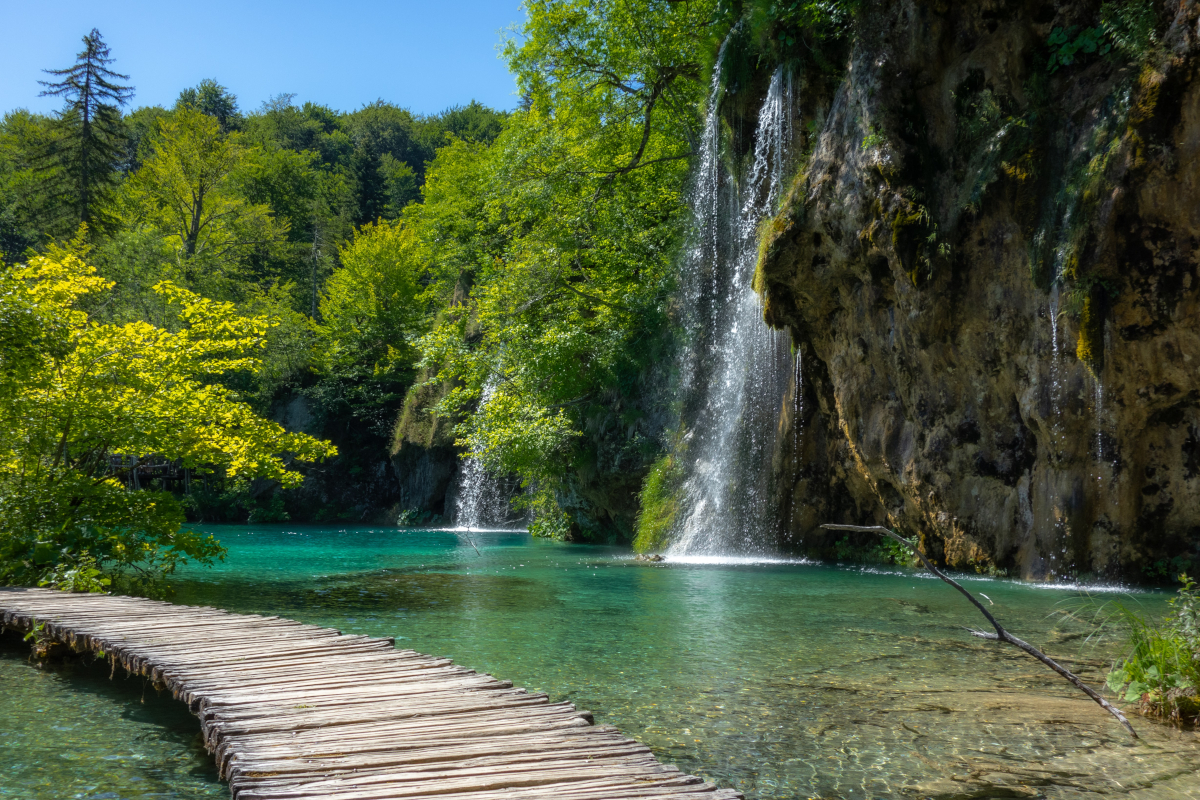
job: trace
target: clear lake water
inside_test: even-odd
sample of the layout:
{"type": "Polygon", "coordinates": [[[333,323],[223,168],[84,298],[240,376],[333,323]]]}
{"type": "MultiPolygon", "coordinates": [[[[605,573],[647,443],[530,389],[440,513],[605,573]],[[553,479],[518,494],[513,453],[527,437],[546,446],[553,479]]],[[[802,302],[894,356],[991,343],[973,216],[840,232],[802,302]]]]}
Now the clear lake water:
{"type": "MultiPolygon", "coordinates": [[[[1026,655],[968,634],[983,621],[949,586],[916,571],[774,561],[729,562],[714,557],[656,564],[634,562],[627,550],[541,541],[519,532],[472,533],[475,549],[462,534],[447,531],[285,526],[210,527],[230,552],[215,569],[188,568],[177,576],[175,602],[286,616],[352,633],[395,636],[397,645],[440,656],[576,705],[648,745],[662,761],[745,793],[748,798],[1024,797],[1069,798],[1200,798],[1200,742],[1195,734],[1132,718],[1143,740],[1133,743],[1101,709],[1026,655]]],[[[27,663],[28,647],[10,632],[0,647],[0,798],[120,799],[228,797],[199,741],[199,725],[182,704],[98,663],[36,668],[27,663]]],[[[1119,645],[1086,624],[1096,605],[1119,598],[1153,615],[1165,614],[1167,594],[1040,586],[969,576],[964,584],[987,595],[1000,622],[1099,684],[1119,645]]]]}

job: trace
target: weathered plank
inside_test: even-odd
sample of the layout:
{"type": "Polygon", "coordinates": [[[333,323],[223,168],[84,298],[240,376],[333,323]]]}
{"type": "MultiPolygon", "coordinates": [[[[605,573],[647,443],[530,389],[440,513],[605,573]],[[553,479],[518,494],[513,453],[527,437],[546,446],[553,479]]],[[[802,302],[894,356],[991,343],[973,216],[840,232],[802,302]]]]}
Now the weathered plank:
{"type": "Polygon", "coordinates": [[[236,800],[374,800],[427,797],[443,800],[623,800],[630,797],[670,800],[731,800],[742,796],[659,763],[647,748],[607,726],[593,726],[590,714],[453,663],[449,660],[396,648],[392,639],[353,635],[273,616],[247,615],[127,597],[71,594],[39,589],[0,589],[0,625],[27,631],[41,624],[41,634],[81,652],[101,653],[112,662],[169,690],[199,717],[204,740],[236,800]]]}

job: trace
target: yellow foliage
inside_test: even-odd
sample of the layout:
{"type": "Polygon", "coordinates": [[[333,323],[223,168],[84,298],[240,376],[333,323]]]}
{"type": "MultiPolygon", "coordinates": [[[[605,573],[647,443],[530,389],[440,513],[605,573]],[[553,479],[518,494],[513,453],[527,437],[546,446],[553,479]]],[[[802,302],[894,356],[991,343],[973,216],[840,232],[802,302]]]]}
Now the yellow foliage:
{"type": "Polygon", "coordinates": [[[1096,312],[1092,298],[1088,296],[1084,301],[1079,316],[1079,329],[1076,352],[1077,357],[1091,372],[1095,373],[1102,350],[1100,340],[1102,324],[1102,320],[1096,312]]]}
{"type": "Polygon", "coordinates": [[[291,461],[312,461],[337,454],[332,444],[289,431],[259,415],[215,378],[257,368],[270,322],[264,317],[239,317],[231,303],[213,302],[167,282],[153,288],[177,315],[173,331],[138,321],[121,325],[93,321],[80,301],[112,286],[78,258],[70,255],[58,258],[38,257],[0,274],[0,317],[19,319],[34,347],[22,357],[20,379],[4,383],[0,396],[0,578],[29,582],[64,566],[95,562],[103,569],[150,561],[158,572],[169,572],[175,562],[186,558],[209,559],[220,551],[214,541],[179,531],[182,515],[170,494],[126,490],[118,476],[127,460],[157,456],[201,472],[220,467],[234,479],[265,478],[296,487],[304,476],[289,467],[291,461]]]}

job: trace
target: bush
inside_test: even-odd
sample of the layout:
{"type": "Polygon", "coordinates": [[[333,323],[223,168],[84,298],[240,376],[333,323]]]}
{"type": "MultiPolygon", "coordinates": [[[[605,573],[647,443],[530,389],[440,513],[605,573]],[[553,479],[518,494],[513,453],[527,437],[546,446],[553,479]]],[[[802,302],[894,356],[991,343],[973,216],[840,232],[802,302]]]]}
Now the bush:
{"type": "Polygon", "coordinates": [[[1179,576],[1183,585],[1177,596],[1171,600],[1172,612],[1163,622],[1154,622],[1118,604],[1118,616],[1128,628],[1130,653],[1109,672],[1107,685],[1127,703],[1136,703],[1139,713],[1179,722],[1195,722],[1200,720],[1200,593],[1195,582],[1186,575],[1179,576]]]}

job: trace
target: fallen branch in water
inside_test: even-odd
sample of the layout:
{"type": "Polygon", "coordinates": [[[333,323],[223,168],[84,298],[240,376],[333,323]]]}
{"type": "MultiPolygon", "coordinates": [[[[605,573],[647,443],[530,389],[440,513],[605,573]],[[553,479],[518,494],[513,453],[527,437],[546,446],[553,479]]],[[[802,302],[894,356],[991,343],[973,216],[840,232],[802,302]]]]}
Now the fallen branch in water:
{"type": "Polygon", "coordinates": [[[1069,681],[1117,719],[1132,738],[1139,738],[1122,712],[1107,701],[1097,692],[1070,671],[1030,644],[1010,634],[976,598],[961,585],[936,568],[914,544],[886,527],[831,524],[823,524],[823,529],[868,532],[881,534],[907,547],[920,561],[925,568],[963,594],[984,616],[997,633],[968,629],[977,637],[1005,642],[1018,648],[1040,661],[1069,681]]]}
{"type": "Polygon", "coordinates": [[[477,556],[481,557],[481,554],[470,535],[470,527],[467,527],[465,531],[456,531],[456,535],[463,536],[476,552],[477,556]]]}

